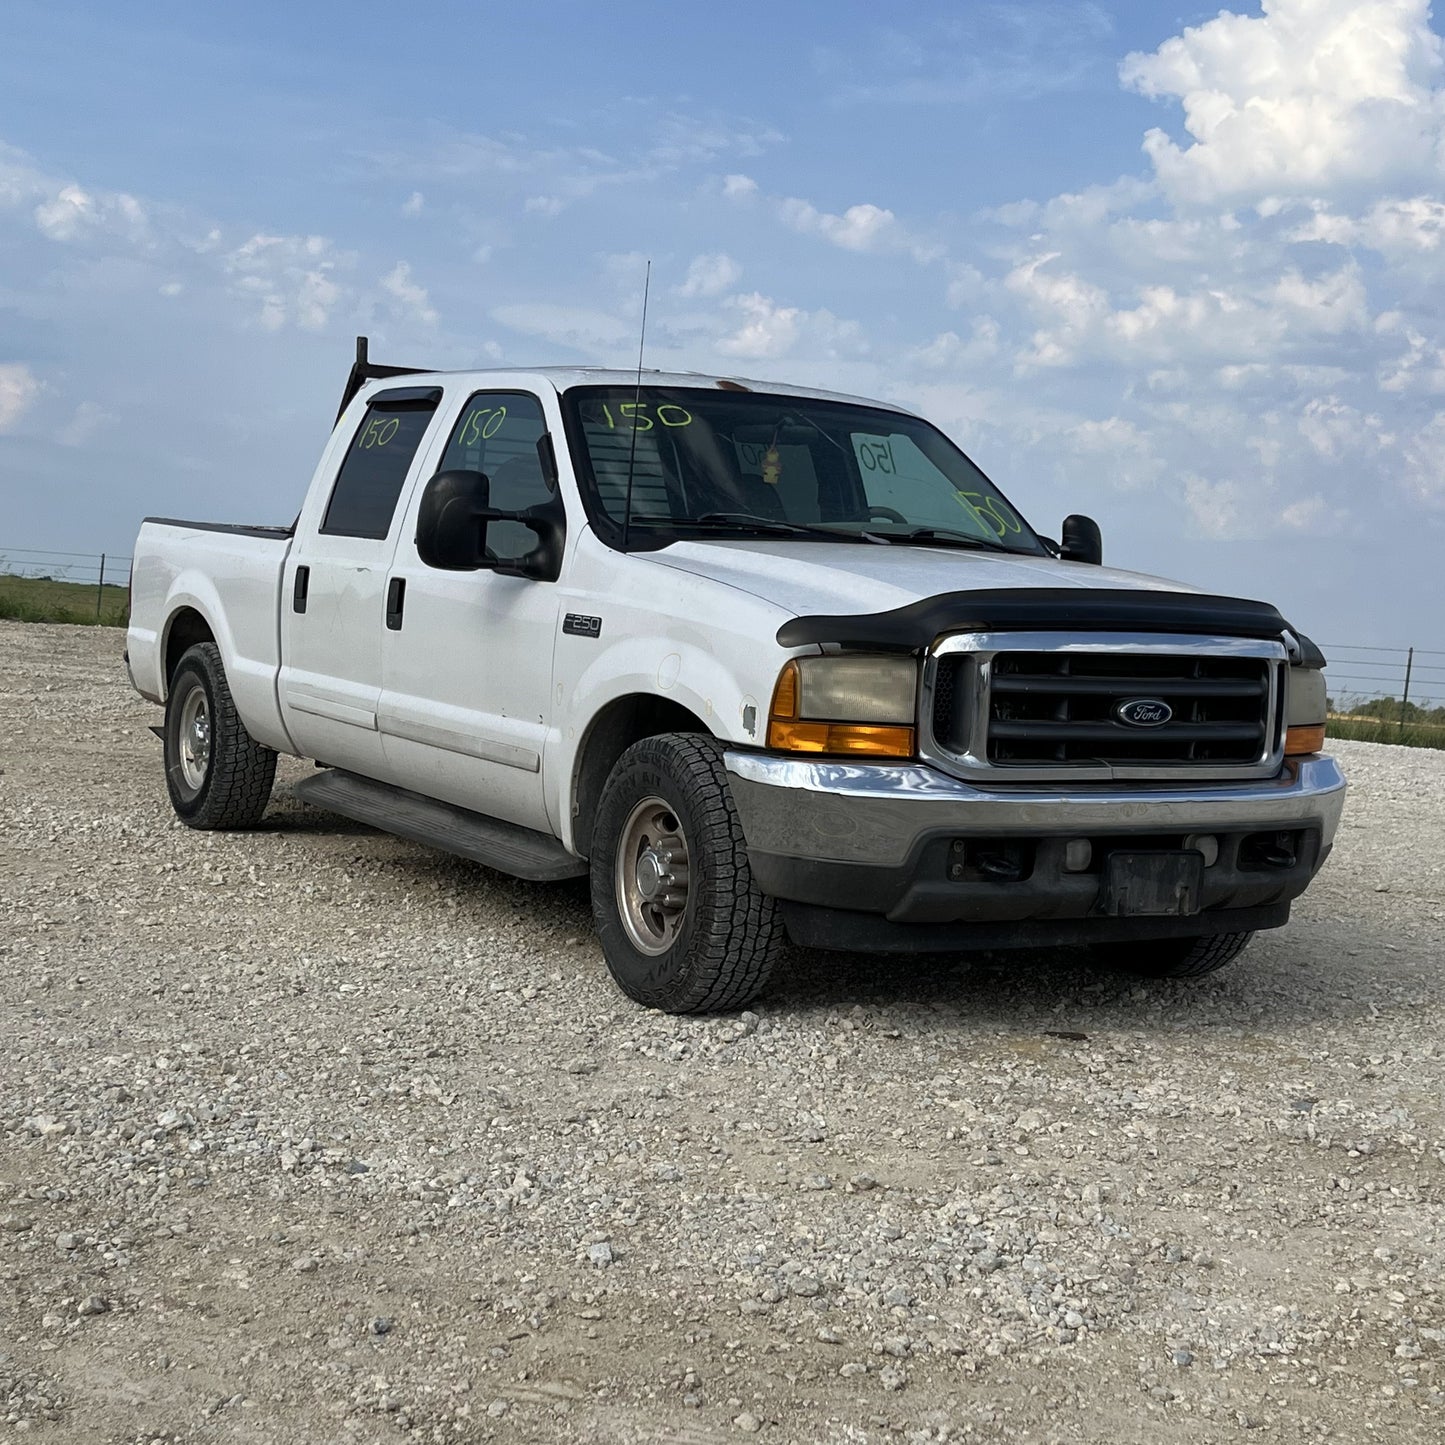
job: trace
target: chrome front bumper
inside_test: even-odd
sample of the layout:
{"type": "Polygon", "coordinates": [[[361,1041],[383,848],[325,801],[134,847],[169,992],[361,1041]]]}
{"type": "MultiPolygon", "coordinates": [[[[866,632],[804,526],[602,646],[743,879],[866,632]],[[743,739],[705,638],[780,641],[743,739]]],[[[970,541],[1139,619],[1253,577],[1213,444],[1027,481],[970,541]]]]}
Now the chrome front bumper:
{"type": "Polygon", "coordinates": [[[1217,783],[1047,786],[1036,784],[988,787],[962,781],[919,764],[886,765],[799,759],[732,750],[724,757],[749,850],[795,858],[902,867],[923,837],[941,830],[966,834],[1062,835],[1192,833],[1241,829],[1253,832],[1286,827],[1318,827],[1326,850],[1332,842],[1342,813],[1346,782],[1333,758],[1319,755],[1287,761],[1279,777],[1261,781],[1217,783]]]}
{"type": "Polygon", "coordinates": [[[1191,784],[1094,784],[986,786],[957,779],[920,764],[888,765],[797,759],[730,751],[726,762],[756,884],[779,902],[794,941],[845,949],[924,951],[974,947],[1011,947],[1200,935],[1280,926],[1327,857],[1339,823],[1346,783],[1333,759],[1317,756],[1289,762],[1275,779],[1191,784]],[[1163,915],[1121,916],[1106,881],[1114,855],[1194,851],[1206,855],[1194,909],[1163,915]]]}

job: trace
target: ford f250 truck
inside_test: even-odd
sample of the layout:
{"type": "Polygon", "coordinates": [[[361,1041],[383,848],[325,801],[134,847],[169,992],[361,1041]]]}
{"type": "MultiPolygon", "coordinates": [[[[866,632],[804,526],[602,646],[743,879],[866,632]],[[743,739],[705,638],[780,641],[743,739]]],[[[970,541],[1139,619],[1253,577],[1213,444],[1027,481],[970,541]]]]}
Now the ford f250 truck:
{"type": "Polygon", "coordinates": [[[432,372],[372,364],[362,337],[335,427],[291,528],[146,519],[136,545],[127,659],[134,687],[164,708],[164,774],[176,814],[193,828],[244,828],[262,818],[281,751],[319,764],[294,790],[306,802],[530,880],[587,875],[603,953],[618,986],[640,1003],[676,1012],[734,1009],[759,994],[786,942],[872,952],[1093,944],[1116,964],[1159,977],[1204,974],[1236,957],[1256,930],[1280,926],[1331,850],[1346,784],[1324,746],[1323,656],[1271,606],[1103,567],[1099,528],[1087,517],[1066,518],[1060,543],[1044,539],[946,435],[900,406],[795,387],[696,375],[568,369],[432,372]]]}

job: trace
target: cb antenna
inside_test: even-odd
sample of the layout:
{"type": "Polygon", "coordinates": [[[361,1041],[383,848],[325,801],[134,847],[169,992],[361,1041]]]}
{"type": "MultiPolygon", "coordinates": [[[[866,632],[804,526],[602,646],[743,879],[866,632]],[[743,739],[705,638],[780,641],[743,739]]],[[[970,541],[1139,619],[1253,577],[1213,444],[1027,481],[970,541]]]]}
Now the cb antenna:
{"type": "Polygon", "coordinates": [[[629,549],[630,525],[632,505],[636,443],[638,430],[638,415],[640,404],[647,310],[650,287],[650,272],[651,262],[648,258],[646,268],[639,345],[631,440],[629,446],[628,471],[623,528],[622,550],[625,554],[629,549]]]}

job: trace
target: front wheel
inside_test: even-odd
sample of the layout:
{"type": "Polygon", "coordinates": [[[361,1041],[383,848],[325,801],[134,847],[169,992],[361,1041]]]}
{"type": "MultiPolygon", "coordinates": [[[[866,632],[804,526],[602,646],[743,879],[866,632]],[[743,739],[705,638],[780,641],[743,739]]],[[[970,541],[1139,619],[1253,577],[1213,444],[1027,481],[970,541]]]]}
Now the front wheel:
{"type": "Polygon", "coordinates": [[[761,893],[752,879],[745,845],[718,745],[710,738],[688,734],[664,734],[642,740],[623,753],[607,782],[599,804],[590,853],[591,899],[598,932],[609,970],[622,991],[639,1003],[678,1014],[724,1011],[743,1007],[762,991],[785,942],[776,902],[761,893]]]}
{"type": "Polygon", "coordinates": [[[253,741],[235,709],[218,646],[209,642],[194,645],[182,656],[171,679],[164,725],[164,752],[167,787],[175,813],[186,825],[198,829],[226,829],[250,827],[260,820],[271,794],[277,759],[276,752],[253,741]]]}
{"type": "Polygon", "coordinates": [[[1102,946],[1098,951],[1101,958],[1112,966],[1139,977],[1158,978],[1184,978],[1204,976],[1222,968],[1238,957],[1254,937],[1252,930],[1201,937],[1138,941],[1102,946]]]}

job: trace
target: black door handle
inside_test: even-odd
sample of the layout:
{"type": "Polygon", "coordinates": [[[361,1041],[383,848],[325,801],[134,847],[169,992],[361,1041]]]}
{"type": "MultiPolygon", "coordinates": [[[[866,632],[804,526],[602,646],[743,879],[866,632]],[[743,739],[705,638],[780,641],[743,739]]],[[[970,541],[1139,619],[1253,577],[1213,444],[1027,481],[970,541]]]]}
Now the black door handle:
{"type": "Polygon", "coordinates": [[[400,630],[402,626],[405,594],[405,578],[395,577],[389,581],[386,608],[386,627],[391,630],[400,630]]]}
{"type": "Polygon", "coordinates": [[[297,567],[294,579],[293,596],[293,611],[297,613],[306,613],[309,588],[309,566],[302,565],[297,567]]]}

